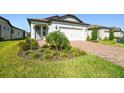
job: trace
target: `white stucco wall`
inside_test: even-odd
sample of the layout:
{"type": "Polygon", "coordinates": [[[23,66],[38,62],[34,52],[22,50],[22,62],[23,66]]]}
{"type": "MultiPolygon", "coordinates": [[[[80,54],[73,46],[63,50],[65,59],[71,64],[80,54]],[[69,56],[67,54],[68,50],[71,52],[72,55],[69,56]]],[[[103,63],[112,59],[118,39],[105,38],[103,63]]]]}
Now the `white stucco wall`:
{"type": "Polygon", "coordinates": [[[102,28],[104,29],[100,29],[99,32],[99,38],[103,40],[103,39],[108,38],[109,38],[109,32],[106,32],[110,30],[108,29],[102,28]]]}
{"type": "Polygon", "coordinates": [[[87,36],[91,37],[89,38],[91,39],[92,30],[87,30],[87,36]]]}
{"type": "Polygon", "coordinates": [[[5,40],[11,39],[11,26],[4,20],[0,18],[1,31],[2,37],[4,37],[5,40]]]}
{"type": "MultiPolygon", "coordinates": [[[[62,27],[75,29],[79,29],[80,30],[80,34],[83,36],[80,38],[80,40],[86,40],[87,36],[87,32],[86,31],[87,27],[85,26],[83,26],[79,24],[67,23],[63,22],[59,22],[53,21],[49,27],[49,32],[48,30],[49,33],[54,31],[58,30],[62,31],[61,30],[62,27]],[[56,28],[57,26],[57,30],[56,28]]],[[[74,33],[72,39],[72,40],[76,38],[76,35],[79,41],[79,37],[78,38],[79,34],[79,31],[77,31],[77,33],[74,33]],[[73,37],[74,37],[74,38],[73,39],[73,37]]],[[[76,30],[74,31],[76,32],[76,30]]]]}
{"type": "Polygon", "coordinates": [[[123,37],[123,33],[121,32],[114,32],[114,36],[117,37],[123,37]]]}
{"type": "MultiPolygon", "coordinates": [[[[42,25],[47,25],[48,27],[48,34],[51,32],[59,30],[61,31],[61,29],[59,28],[63,27],[75,29],[80,29],[81,33],[79,34],[82,34],[82,38],[79,40],[86,40],[87,36],[87,32],[86,31],[87,27],[85,26],[83,26],[79,24],[68,23],[62,22],[52,21],[49,25],[49,23],[42,22],[38,22],[32,21],[30,25],[31,34],[31,38],[34,39],[35,39],[35,31],[34,26],[37,25],[41,25],[42,28],[42,25]],[[57,29],[56,30],[56,28],[57,28],[57,29]]],[[[76,32],[74,35],[74,39],[76,35],[78,38],[79,30],[77,34],[76,32]]]]}

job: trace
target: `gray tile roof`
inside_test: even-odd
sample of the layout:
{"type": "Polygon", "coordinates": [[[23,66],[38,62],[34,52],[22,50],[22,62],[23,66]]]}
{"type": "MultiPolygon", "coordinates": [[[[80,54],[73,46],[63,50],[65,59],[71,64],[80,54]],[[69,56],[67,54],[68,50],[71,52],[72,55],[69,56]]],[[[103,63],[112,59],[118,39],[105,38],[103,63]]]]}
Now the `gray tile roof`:
{"type": "Polygon", "coordinates": [[[67,14],[68,15],[60,16],[55,16],[44,18],[28,18],[28,22],[30,23],[32,21],[47,22],[50,23],[51,21],[55,21],[64,22],[78,24],[85,25],[89,25],[89,24],[82,22],[80,19],[73,15],[67,14]],[[68,20],[65,20],[62,18],[66,17],[68,16],[72,17],[78,20],[80,22],[76,22],[68,20]]]}

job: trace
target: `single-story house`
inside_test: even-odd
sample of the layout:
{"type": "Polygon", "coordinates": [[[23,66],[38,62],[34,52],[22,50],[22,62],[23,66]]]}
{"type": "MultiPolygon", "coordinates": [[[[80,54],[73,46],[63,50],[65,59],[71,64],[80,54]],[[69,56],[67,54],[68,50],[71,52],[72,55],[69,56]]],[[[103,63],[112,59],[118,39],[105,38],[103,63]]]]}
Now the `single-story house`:
{"type": "Polygon", "coordinates": [[[122,28],[116,28],[114,27],[112,28],[114,32],[114,36],[117,37],[123,37],[123,33],[124,33],[121,29],[122,28]]]}
{"type": "Polygon", "coordinates": [[[9,20],[6,19],[0,16],[0,37],[1,37],[5,40],[18,39],[24,38],[25,36],[25,31],[19,28],[13,26],[9,21],[9,20]]]}
{"type": "MultiPolygon", "coordinates": [[[[109,38],[109,32],[112,28],[111,27],[107,27],[98,25],[91,25],[84,22],[75,16],[74,15],[66,14],[68,15],[60,16],[54,16],[46,18],[29,18],[27,19],[30,27],[31,37],[33,39],[39,40],[43,40],[45,36],[51,32],[55,31],[59,31],[64,33],[67,38],[71,41],[72,40],[81,40],[85,41],[89,35],[90,39],[91,37],[92,29],[93,27],[97,27],[98,31],[98,38],[101,39],[109,38]]],[[[121,36],[123,35],[119,34],[123,32],[119,29],[114,31],[114,35],[118,37],[123,37],[121,36]]],[[[116,28],[114,28],[114,29],[118,29],[116,28]]]]}
{"type": "Polygon", "coordinates": [[[97,35],[98,39],[102,39],[109,38],[109,32],[111,28],[99,25],[89,25],[87,32],[89,34],[87,34],[91,39],[92,30],[94,27],[97,28],[97,32],[98,34],[97,33],[98,37],[97,35]]]}
{"type": "Polygon", "coordinates": [[[34,39],[39,40],[43,40],[46,35],[51,32],[58,30],[61,32],[63,32],[68,39],[71,40],[83,40],[85,41],[87,37],[86,30],[87,32],[87,26],[88,28],[89,24],[85,23],[75,16],[74,15],[66,14],[68,15],[60,16],[56,16],[45,18],[28,18],[28,21],[30,26],[31,34],[31,38],[34,39]]]}
{"type": "Polygon", "coordinates": [[[106,38],[109,38],[109,34],[111,29],[114,33],[114,37],[123,37],[123,33],[124,33],[120,28],[112,27],[107,27],[99,25],[89,25],[87,32],[87,37],[88,35],[91,39],[92,30],[94,27],[97,28],[98,34],[98,39],[101,39],[102,40],[106,38]]]}

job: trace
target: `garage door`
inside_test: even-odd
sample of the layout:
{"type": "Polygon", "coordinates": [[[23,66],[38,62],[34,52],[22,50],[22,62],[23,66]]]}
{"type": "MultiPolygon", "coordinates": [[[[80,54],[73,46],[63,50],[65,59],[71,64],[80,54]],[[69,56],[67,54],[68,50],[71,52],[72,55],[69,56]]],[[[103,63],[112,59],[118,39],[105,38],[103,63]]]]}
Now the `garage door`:
{"type": "Polygon", "coordinates": [[[84,31],[82,29],[70,28],[61,27],[60,30],[60,31],[64,33],[66,37],[70,40],[84,40],[84,31]]]}

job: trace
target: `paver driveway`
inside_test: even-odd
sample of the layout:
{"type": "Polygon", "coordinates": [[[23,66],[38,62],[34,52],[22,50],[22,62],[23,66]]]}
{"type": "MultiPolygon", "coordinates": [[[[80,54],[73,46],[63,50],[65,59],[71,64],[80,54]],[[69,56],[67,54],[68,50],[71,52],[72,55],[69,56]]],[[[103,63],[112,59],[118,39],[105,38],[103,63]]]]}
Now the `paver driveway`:
{"type": "Polygon", "coordinates": [[[124,66],[124,48],[113,46],[104,45],[96,43],[84,41],[71,41],[71,45],[75,47],[79,48],[88,52],[89,53],[94,54],[98,56],[102,57],[111,61],[116,64],[123,66],[124,66]]]}

